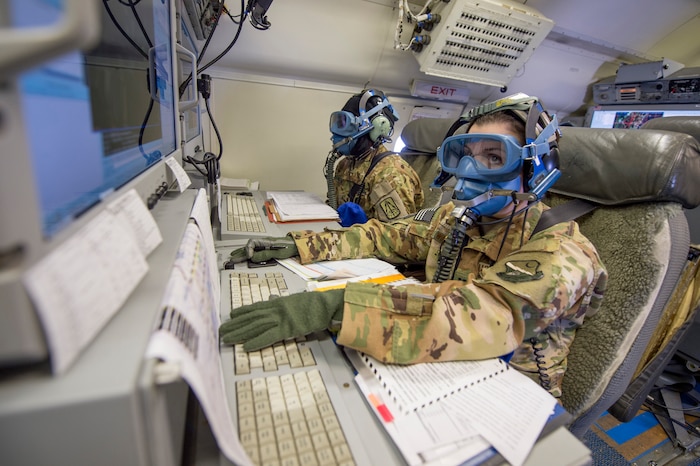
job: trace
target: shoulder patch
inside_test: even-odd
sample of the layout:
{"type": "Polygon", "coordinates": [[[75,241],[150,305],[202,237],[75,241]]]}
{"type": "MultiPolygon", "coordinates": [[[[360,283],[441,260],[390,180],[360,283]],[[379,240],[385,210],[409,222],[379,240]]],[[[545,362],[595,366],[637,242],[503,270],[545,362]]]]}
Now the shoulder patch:
{"type": "Polygon", "coordinates": [[[379,206],[384,213],[387,219],[393,220],[399,217],[401,213],[401,209],[397,205],[394,199],[390,197],[388,197],[379,202],[379,206]]]}
{"type": "Polygon", "coordinates": [[[525,260],[521,261],[509,261],[505,263],[505,270],[501,272],[497,272],[497,276],[505,281],[516,283],[539,280],[543,278],[544,274],[539,269],[540,265],[539,261],[533,260],[525,260]]]}
{"type": "Polygon", "coordinates": [[[426,223],[430,223],[438,208],[432,208],[428,209],[423,209],[417,212],[414,217],[414,220],[426,223]]]}

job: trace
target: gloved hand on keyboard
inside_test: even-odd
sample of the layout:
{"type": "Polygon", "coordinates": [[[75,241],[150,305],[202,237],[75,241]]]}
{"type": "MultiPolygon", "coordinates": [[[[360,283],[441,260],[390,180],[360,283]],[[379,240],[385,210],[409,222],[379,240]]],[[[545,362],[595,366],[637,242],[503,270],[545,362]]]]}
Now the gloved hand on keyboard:
{"type": "Polygon", "coordinates": [[[290,236],[276,238],[272,237],[254,238],[250,239],[244,247],[235,250],[231,252],[229,261],[235,263],[243,262],[249,259],[253,262],[264,262],[273,259],[283,259],[298,255],[298,250],[294,241],[290,236]]]}
{"type": "Polygon", "coordinates": [[[231,313],[231,319],[220,326],[219,333],[222,342],[226,344],[233,344],[244,343],[243,351],[253,351],[268,346],[285,339],[302,336],[328,328],[333,320],[342,321],[344,299],[344,289],[323,291],[304,292],[247,305],[234,309],[231,313]]]}

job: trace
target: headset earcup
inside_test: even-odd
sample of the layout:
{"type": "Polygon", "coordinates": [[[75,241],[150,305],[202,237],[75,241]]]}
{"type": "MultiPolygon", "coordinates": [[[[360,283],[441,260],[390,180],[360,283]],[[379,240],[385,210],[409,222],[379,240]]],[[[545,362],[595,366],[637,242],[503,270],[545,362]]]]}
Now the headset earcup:
{"type": "Polygon", "coordinates": [[[385,115],[380,114],[371,120],[372,128],[369,133],[369,136],[372,141],[375,142],[380,138],[385,138],[389,136],[392,132],[393,126],[390,120],[385,115]]]}

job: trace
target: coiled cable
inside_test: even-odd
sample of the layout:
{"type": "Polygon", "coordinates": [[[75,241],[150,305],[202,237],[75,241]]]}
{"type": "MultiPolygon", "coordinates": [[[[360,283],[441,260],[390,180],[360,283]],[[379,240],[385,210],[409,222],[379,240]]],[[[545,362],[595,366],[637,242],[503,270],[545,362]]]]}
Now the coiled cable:
{"type": "Polygon", "coordinates": [[[436,273],[433,278],[433,283],[440,283],[446,280],[452,279],[460,259],[462,249],[466,246],[467,238],[466,231],[477,221],[477,215],[469,209],[465,209],[459,216],[454,225],[449,238],[445,240],[441,246],[436,273]]]}
{"type": "Polygon", "coordinates": [[[551,390],[551,380],[549,375],[546,371],[547,368],[542,344],[537,338],[533,337],[528,340],[532,346],[536,365],[537,365],[538,377],[540,381],[540,385],[546,390],[551,390]]]}
{"type": "Polygon", "coordinates": [[[332,150],[328,155],[324,167],[324,175],[326,179],[327,187],[327,204],[337,210],[338,204],[334,181],[334,177],[335,163],[342,155],[332,150]]]}

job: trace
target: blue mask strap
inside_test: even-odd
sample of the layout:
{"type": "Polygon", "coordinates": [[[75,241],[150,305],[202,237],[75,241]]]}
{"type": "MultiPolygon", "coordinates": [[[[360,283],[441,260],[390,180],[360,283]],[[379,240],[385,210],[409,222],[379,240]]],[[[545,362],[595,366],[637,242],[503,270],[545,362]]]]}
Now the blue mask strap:
{"type": "Polygon", "coordinates": [[[546,126],[535,140],[523,146],[524,152],[528,153],[523,157],[527,158],[532,158],[547,154],[550,150],[549,140],[558,130],[558,125],[556,116],[555,115],[547,126],[546,126]]]}
{"type": "Polygon", "coordinates": [[[366,121],[367,125],[369,125],[369,118],[377,114],[385,108],[389,109],[396,120],[399,119],[397,114],[387,99],[377,94],[372,90],[368,90],[363,95],[359,104],[359,118],[364,122],[366,121]],[[366,106],[369,99],[374,96],[379,96],[382,100],[380,103],[368,111],[365,111],[366,106]]]}

